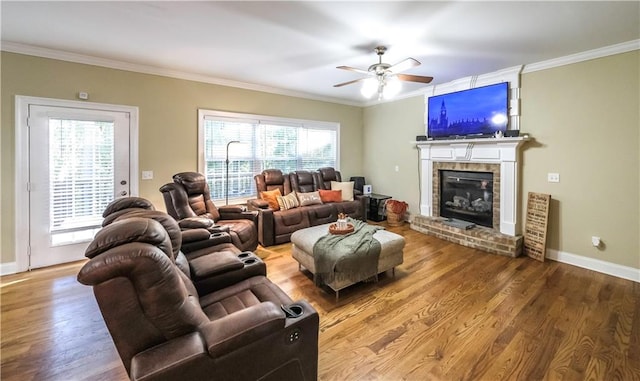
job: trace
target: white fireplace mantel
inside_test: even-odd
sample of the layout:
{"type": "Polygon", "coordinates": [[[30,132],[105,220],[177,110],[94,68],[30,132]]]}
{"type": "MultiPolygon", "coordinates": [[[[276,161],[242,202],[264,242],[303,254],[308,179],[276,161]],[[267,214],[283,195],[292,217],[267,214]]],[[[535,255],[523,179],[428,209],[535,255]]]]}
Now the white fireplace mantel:
{"type": "Polygon", "coordinates": [[[471,139],[418,141],[414,142],[420,152],[421,193],[420,208],[421,215],[434,216],[433,193],[434,192],[432,179],[434,162],[490,163],[489,164],[500,164],[500,233],[512,236],[521,234],[517,213],[519,192],[518,191],[518,167],[519,147],[525,142],[529,140],[528,136],[522,137],[486,138],[471,139]]]}

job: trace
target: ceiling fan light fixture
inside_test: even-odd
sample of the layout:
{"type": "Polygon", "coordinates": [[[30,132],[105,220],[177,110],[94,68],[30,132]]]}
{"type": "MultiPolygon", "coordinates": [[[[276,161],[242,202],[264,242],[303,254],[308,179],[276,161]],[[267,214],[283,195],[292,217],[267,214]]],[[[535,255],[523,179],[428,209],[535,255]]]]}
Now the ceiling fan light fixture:
{"type": "Polygon", "coordinates": [[[364,97],[368,99],[378,92],[378,81],[376,78],[370,77],[372,78],[368,78],[363,81],[363,85],[361,89],[361,93],[364,97]]]}
{"type": "Polygon", "coordinates": [[[401,82],[396,76],[386,77],[384,86],[382,90],[382,95],[384,99],[390,99],[396,96],[401,91],[402,87],[401,82]]]}
{"type": "Polygon", "coordinates": [[[352,71],[369,75],[366,77],[337,84],[333,87],[340,87],[358,82],[363,82],[361,93],[365,98],[370,99],[377,93],[377,100],[390,99],[399,94],[402,88],[401,81],[406,81],[424,83],[430,83],[434,77],[406,74],[399,73],[421,64],[415,59],[410,57],[393,65],[382,62],[382,56],[386,51],[386,47],[382,46],[378,46],[374,50],[378,56],[378,63],[369,66],[367,70],[360,69],[347,66],[337,66],[338,69],[352,71]]]}

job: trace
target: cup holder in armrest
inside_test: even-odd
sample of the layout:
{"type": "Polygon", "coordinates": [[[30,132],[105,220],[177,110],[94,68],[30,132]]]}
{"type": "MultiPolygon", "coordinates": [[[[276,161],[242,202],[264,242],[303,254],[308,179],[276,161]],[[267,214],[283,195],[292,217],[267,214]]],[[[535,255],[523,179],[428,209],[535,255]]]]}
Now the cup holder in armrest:
{"type": "Polygon", "coordinates": [[[242,262],[246,265],[250,265],[258,262],[259,261],[255,258],[247,258],[242,260],[242,262]]]}
{"type": "Polygon", "coordinates": [[[214,233],[223,232],[227,232],[227,234],[230,230],[230,227],[225,225],[214,225],[210,227],[209,226],[208,230],[214,233]]]}
{"type": "Polygon", "coordinates": [[[303,315],[304,311],[303,307],[301,305],[297,304],[290,304],[292,305],[284,306],[286,305],[281,305],[281,309],[284,311],[287,318],[297,318],[303,315]]]}
{"type": "Polygon", "coordinates": [[[243,252],[239,254],[238,253],[238,258],[243,259],[250,257],[253,254],[250,252],[243,252]]]}

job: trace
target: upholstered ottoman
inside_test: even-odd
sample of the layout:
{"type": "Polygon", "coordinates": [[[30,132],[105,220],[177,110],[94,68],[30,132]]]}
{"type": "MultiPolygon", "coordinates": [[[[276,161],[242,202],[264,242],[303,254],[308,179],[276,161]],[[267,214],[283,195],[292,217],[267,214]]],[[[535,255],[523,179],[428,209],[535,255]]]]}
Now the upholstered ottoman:
{"type": "MultiPolygon", "coordinates": [[[[304,267],[314,275],[314,282],[316,273],[313,252],[313,247],[320,237],[328,234],[329,224],[325,224],[298,230],[291,235],[292,249],[292,257],[298,261],[300,267],[304,267]]],[[[381,250],[378,262],[377,270],[379,274],[391,269],[394,272],[396,266],[403,263],[403,250],[406,242],[402,236],[386,230],[378,230],[373,236],[381,245],[381,250]]],[[[366,279],[337,279],[326,285],[336,292],[336,299],[339,299],[339,290],[366,279]]]]}

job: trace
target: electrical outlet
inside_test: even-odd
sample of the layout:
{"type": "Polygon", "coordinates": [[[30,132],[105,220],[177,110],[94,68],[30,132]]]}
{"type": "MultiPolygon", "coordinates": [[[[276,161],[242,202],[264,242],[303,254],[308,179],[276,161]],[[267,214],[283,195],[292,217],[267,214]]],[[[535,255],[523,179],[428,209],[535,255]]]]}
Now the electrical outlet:
{"type": "Polygon", "coordinates": [[[142,171],[142,177],[141,175],[142,180],[149,180],[153,179],[153,171],[142,171]]]}
{"type": "Polygon", "coordinates": [[[560,181],[560,177],[559,173],[548,173],[548,182],[554,182],[559,183],[560,181]]]}

